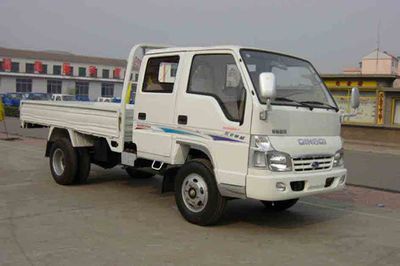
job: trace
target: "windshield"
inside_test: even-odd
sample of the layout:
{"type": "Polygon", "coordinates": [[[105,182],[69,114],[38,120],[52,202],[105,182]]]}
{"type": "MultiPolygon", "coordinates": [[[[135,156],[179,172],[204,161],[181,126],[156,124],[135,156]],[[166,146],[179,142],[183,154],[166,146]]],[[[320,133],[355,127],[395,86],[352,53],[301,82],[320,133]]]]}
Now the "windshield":
{"type": "Polygon", "coordinates": [[[45,100],[49,99],[49,96],[47,94],[37,93],[30,93],[32,94],[27,94],[25,95],[26,99],[33,100],[45,100]]]}
{"type": "Polygon", "coordinates": [[[74,96],[64,95],[63,97],[62,95],[62,100],[65,101],[75,101],[75,97],[74,96]]]}
{"type": "Polygon", "coordinates": [[[9,96],[7,97],[14,99],[22,99],[22,94],[18,94],[12,93],[7,95],[9,96]]]}
{"type": "MultiPolygon", "coordinates": [[[[292,57],[273,53],[253,50],[241,50],[241,55],[245,63],[255,89],[259,96],[259,75],[264,72],[271,72],[275,74],[276,84],[276,90],[277,94],[273,104],[292,104],[295,102],[303,102],[311,104],[316,104],[316,107],[326,105],[337,107],[333,99],[325,87],[322,81],[310,63],[306,61],[292,57]]],[[[265,102],[258,97],[263,104],[265,102]]]]}

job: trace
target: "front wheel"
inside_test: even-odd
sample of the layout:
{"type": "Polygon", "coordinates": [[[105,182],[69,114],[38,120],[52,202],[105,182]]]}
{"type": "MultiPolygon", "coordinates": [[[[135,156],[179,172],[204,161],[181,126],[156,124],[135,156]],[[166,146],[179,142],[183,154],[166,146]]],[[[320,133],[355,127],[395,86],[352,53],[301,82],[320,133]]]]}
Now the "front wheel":
{"type": "Polygon", "coordinates": [[[267,210],[270,211],[278,212],[283,211],[295,205],[298,200],[299,199],[289,199],[291,200],[275,201],[261,201],[264,205],[267,210]]]}
{"type": "Polygon", "coordinates": [[[182,216],[189,222],[200,225],[211,225],[217,223],[222,216],[226,203],[226,199],[220,195],[216,182],[213,169],[211,163],[205,159],[194,159],[184,164],[178,172],[175,181],[175,197],[177,206],[182,216]]]}

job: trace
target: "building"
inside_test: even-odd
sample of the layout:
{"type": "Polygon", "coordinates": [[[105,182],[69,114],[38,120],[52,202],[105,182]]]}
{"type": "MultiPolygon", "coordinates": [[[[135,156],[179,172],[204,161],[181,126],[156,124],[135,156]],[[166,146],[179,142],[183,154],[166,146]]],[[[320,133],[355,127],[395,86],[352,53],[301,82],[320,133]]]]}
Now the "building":
{"type": "Polygon", "coordinates": [[[350,101],[351,89],[355,87],[359,88],[360,94],[360,105],[357,116],[344,121],[345,124],[365,126],[382,127],[400,127],[400,87],[396,87],[400,77],[396,75],[372,74],[323,74],[322,77],[326,85],[331,92],[341,110],[345,112],[350,112],[350,101]]]}
{"type": "Polygon", "coordinates": [[[386,52],[381,52],[377,49],[362,58],[359,68],[345,68],[341,74],[323,74],[321,75],[325,83],[343,112],[350,112],[350,101],[351,89],[358,86],[360,93],[360,105],[357,116],[347,119],[343,124],[348,125],[393,128],[400,128],[400,67],[398,58],[386,52]]]}
{"type": "Polygon", "coordinates": [[[4,48],[0,48],[0,93],[15,92],[33,92],[74,94],[84,99],[96,100],[99,96],[108,97],[120,96],[122,91],[124,70],[126,66],[126,60],[107,58],[77,55],[65,52],[51,51],[38,51],[4,48]]]}
{"type": "Polygon", "coordinates": [[[390,54],[386,51],[382,52],[377,49],[362,58],[361,67],[361,74],[366,75],[372,74],[395,75],[400,75],[399,60],[398,58],[390,54]]]}

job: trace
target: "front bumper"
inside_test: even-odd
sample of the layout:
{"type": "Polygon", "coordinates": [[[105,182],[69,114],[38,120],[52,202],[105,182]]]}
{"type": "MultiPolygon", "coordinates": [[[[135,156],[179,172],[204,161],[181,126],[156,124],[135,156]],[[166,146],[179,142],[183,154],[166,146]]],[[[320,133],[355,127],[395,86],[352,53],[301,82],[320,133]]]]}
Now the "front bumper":
{"type": "Polygon", "coordinates": [[[327,171],[305,172],[283,172],[281,173],[255,169],[251,169],[247,175],[246,190],[246,196],[253,199],[271,201],[284,200],[302,197],[317,194],[340,190],[344,188],[347,175],[347,170],[344,168],[334,168],[327,171]],[[278,182],[285,184],[286,188],[284,191],[280,191],[275,187],[278,182]],[[327,178],[333,178],[333,181],[328,187],[326,182],[327,178]],[[304,186],[301,190],[299,184],[303,184],[304,186]],[[344,180],[340,181],[340,180],[344,175],[344,180]]]}

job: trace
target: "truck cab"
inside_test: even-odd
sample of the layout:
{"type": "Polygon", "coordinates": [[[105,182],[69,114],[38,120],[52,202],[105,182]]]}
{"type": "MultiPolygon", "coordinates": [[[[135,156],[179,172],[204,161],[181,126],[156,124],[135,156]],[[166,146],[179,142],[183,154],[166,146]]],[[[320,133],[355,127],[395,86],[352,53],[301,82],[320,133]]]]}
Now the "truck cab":
{"type": "MultiPolygon", "coordinates": [[[[78,157],[84,146],[92,156],[85,155],[85,161],[99,164],[98,158],[114,161],[111,165],[122,164],[131,176],[140,175],[139,169],[145,167],[164,175],[163,185],[174,191],[178,208],[185,219],[196,224],[207,225],[216,223],[222,215],[227,199],[258,199],[269,209],[277,211],[289,208],[301,197],[340,190],[345,186],[347,171],[344,167],[342,140],[340,134],[341,118],[355,114],[341,114],[334,100],[311,63],[306,60],[286,54],[236,46],[173,48],[154,47],[146,50],[140,45],[133,48],[129,56],[122,94],[121,109],[117,112],[119,133],[109,136],[88,129],[70,128],[68,132],[72,140],[75,133],[75,146],[79,148],[78,157]],[[135,96],[133,111],[129,106],[131,90],[135,96]],[[85,144],[80,145],[76,142],[83,139],[85,144]],[[101,156],[107,152],[110,156],[101,156]]],[[[356,87],[352,95],[352,108],[357,109],[359,102],[356,87]]],[[[54,146],[47,149],[51,162],[54,157],[54,146]]],[[[56,167],[51,163],[53,178],[56,167]]],[[[73,168],[69,174],[80,172],[73,168]]],[[[48,141],[54,141],[50,135],[48,141]]]]}
{"type": "Polygon", "coordinates": [[[137,156],[156,160],[171,164],[183,163],[186,147],[196,146],[210,157],[220,189],[229,191],[241,197],[250,197],[265,200],[287,199],[297,195],[313,194],[318,192],[336,189],[344,185],[346,176],[342,158],[342,141],[340,135],[340,115],[336,103],[311,64],[305,60],[287,55],[259,50],[236,47],[218,47],[214,48],[168,49],[153,50],[144,57],[142,70],[139,78],[134,117],[133,141],[137,146],[137,156]],[[270,73],[274,81],[276,95],[267,99],[262,95],[260,77],[261,73],[270,73]]]}

